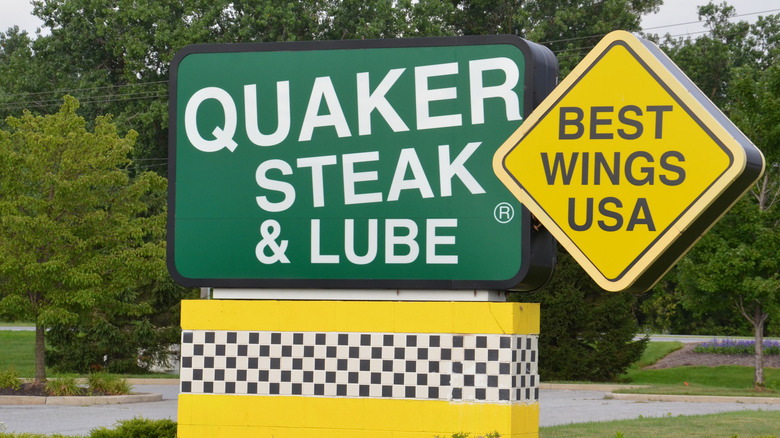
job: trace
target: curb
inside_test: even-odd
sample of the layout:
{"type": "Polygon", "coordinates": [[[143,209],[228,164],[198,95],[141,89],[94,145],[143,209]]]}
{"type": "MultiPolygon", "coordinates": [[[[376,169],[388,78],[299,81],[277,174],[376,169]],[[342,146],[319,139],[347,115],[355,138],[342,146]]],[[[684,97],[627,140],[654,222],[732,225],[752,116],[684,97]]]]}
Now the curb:
{"type": "Polygon", "coordinates": [[[616,393],[612,391],[624,389],[635,389],[649,387],[645,385],[596,384],[562,384],[540,383],[538,388],[546,390],[591,391],[604,392],[605,399],[645,402],[651,402],[655,401],[662,402],[710,403],[730,403],[753,404],[780,404],[780,398],[776,397],[724,396],[705,396],[683,395],[657,394],[627,393],[616,393]]]}
{"type": "Polygon", "coordinates": [[[135,394],[110,396],[68,396],[54,397],[50,396],[46,397],[40,396],[0,396],[0,405],[47,405],[70,406],[80,406],[103,405],[137,403],[156,402],[164,400],[162,394],[152,393],[139,393],[135,394]]]}
{"type": "Polygon", "coordinates": [[[181,381],[177,378],[128,378],[127,381],[130,385],[179,385],[181,381]]]}
{"type": "Polygon", "coordinates": [[[765,404],[780,404],[780,398],[774,397],[756,397],[734,396],[699,396],[677,395],[653,394],[635,394],[613,393],[610,392],[605,394],[605,398],[617,400],[640,401],[682,402],[719,403],[765,404]]]}
{"type": "Polygon", "coordinates": [[[645,385],[606,384],[574,383],[564,383],[560,384],[546,383],[540,383],[538,388],[546,390],[559,390],[582,391],[597,391],[610,392],[622,389],[635,389],[649,387],[645,385]]]}

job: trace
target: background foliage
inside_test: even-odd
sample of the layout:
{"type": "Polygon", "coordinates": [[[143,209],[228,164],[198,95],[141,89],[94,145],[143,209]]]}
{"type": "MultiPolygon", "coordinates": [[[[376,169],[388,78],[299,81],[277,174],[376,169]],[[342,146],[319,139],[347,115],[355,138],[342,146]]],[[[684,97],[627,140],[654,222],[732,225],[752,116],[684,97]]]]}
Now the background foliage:
{"type": "MultiPolygon", "coordinates": [[[[31,117],[58,112],[66,93],[78,97],[86,131],[95,130],[108,113],[118,138],[134,138],[134,148],[126,150],[130,161],[120,166],[132,179],[149,169],[163,175],[167,170],[168,95],[169,65],[176,51],[188,44],[378,38],[511,33],[550,47],[557,57],[563,78],[604,34],[615,29],[639,32],[641,15],[655,11],[662,0],[418,0],[218,0],[207,2],[200,0],[34,0],[35,14],[43,20],[49,34],[32,36],[13,27],[0,35],[0,128],[10,129],[8,116],[20,117],[27,108],[31,117]]],[[[680,37],[650,35],[686,73],[767,155],[767,176],[650,292],[638,295],[602,293],[563,251],[554,281],[536,293],[515,295],[515,299],[543,303],[541,362],[543,378],[607,380],[619,372],[644,345],[632,339],[639,330],[697,334],[743,335],[756,333],[755,325],[742,313],[766,315],[762,333],[780,335],[778,312],[777,235],[778,155],[780,151],[780,69],[777,62],[780,25],[778,14],[762,17],[752,24],[738,20],[726,3],[703,6],[699,14],[710,30],[703,35],[680,37]]],[[[141,367],[163,352],[162,346],[177,339],[178,300],[187,293],[173,284],[164,271],[163,235],[146,238],[151,245],[126,267],[143,273],[122,287],[92,286],[93,290],[112,291],[98,298],[73,298],[66,313],[50,320],[51,360],[65,368],[82,369],[107,365],[128,370],[138,365],[133,352],[142,351],[141,367]]],[[[21,299],[13,299],[7,271],[0,272],[0,294],[7,314],[30,318],[21,299]]],[[[158,190],[147,201],[149,218],[164,210],[164,194],[158,190]]]]}
{"type": "Polygon", "coordinates": [[[133,131],[121,138],[109,117],[97,117],[91,130],[84,119],[76,114],[79,102],[67,95],[64,103],[56,114],[39,116],[26,112],[19,118],[7,117],[8,130],[0,130],[0,241],[0,314],[34,322],[36,326],[36,379],[45,380],[44,339],[48,336],[51,347],[50,361],[69,370],[110,367],[124,371],[138,368],[138,351],[149,357],[148,364],[164,356],[164,350],[178,338],[177,308],[184,290],[173,285],[165,268],[165,230],[166,214],[165,179],[152,172],[131,174],[127,169],[135,135],[133,131]]]}
{"type": "Polygon", "coordinates": [[[636,306],[637,295],[629,293],[605,293],[589,278],[584,278],[582,270],[570,256],[561,250],[556,271],[550,282],[542,288],[532,293],[512,294],[510,300],[541,303],[541,323],[539,343],[539,366],[540,378],[544,381],[568,380],[609,381],[622,374],[642,355],[648,339],[634,340],[637,330],[637,325],[633,310],[636,306]]]}

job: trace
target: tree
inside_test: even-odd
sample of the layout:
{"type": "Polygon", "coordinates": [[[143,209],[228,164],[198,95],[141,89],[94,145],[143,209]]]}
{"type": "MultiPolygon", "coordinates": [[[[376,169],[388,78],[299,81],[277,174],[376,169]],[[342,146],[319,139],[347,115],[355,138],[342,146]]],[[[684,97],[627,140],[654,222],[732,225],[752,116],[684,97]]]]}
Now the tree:
{"type": "Polygon", "coordinates": [[[667,34],[661,46],[692,80],[717,106],[722,107],[726,104],[726,92],[734,68],[755,63],[755,54],[753,50],[756,40],[749,38],[750,26],[746,21],[731,22],[736,10],[725,3],[718,5],[710,4],[699,7],[699,18],[709,29],[708,34],[694,39],[690,37],[674,39],[667,34]]]}
{"type": "Polygon", "coordinates": [[[135,135],[132,131],[121,138],[109,117],[99,117],[94,123],[94,132],[87,131],[85,119],[76,115],[78,101],[67,96],[57,114],[37,117],[26,111],[20,118],[8,118],[9,130],[0,130],[0,230],[0,312],[14,316],[30,318],[36,323],[35,350],[35,379],[45,381],[45,337],[49,327],[72,327],[78,325],[80,315],[89,309],[95,314],[117,312],[142,320],[150,312],[148,303],[124,299],[125,295],[137,293],[137,288],[163,277],[165,217],[165,179],[147,171],[131,178],[126,170],[135,135]]]}
{"type": "Polygon", "coordinates": [[[167,168],[168,93],[169,66],[176,52],[188,44],[293,41],[305,41],[319,39],[355,39],[448,34],[449,29],[441,16],[449,13],[445,5],[433,0],[392,2],[388,0],[358,1],[312,0],[281,1],[275,0],[212,1],[188,0],[166,0],[139,3],[131,0],[35,0],[34,11],[51,33],[31,40],[9,32],[5,38],[16,43],[8,48],[14,62],[4,63],[0,53],[0,119],[26,108],[38,115],[53,112],[65,93],[74,95],[82,103],[82,111],[90,122],[101,114],[112,114],[121,135],[132,129],[139,133],[134,154],[139,168],[150,168],[164,174],[167,168]]]}
{"type": "Polygon", "coordinates": [[[680,286],[687,292],[683,302],[688,308],[718,307],[726,303],[735,307],[752,326],[755,340],[755,360],[754,387],[763,388],[765,383],[763,369],[763,338],[767,320],[771,315],[780,316],[780,262],[777,255],[780,251],[780,178],[777,161],[780,150],[780,130],[776,122],[780,116],[780,68],[773,66],[761,73],[744,67],[734,72],[735,78],[730,85],[729,92],[733,98],[730,108],[731,116],[744,132],[766,151],[770,166],[751,192],[741,200],[733,209],[683,262],[680,274],[680,286]]]}
{"type": "Polygon", "coordinates": [[[408,37],[505,33],[514,34],[548,45],[559,58],[562,74],[567,73],[603,35],[614,29],[639,30],[640,15],[654,11],[662,0],[580,0],[568,2],[545,0],[418,0],[288,0],[219,0],[207,2],[199,0],[167,0],[140,2],[132,0],[34,0],[34,11],[51,33],[34,39],[11,32],[7,33],[9,62],[3,62],[0,52],[0,120],[25,108],[38,115],[55,111],[64,94],[72,94],[81,101],[83,113],[89,122],[101,114],[112,114],[121,135],[133,129],[139,133],[134,154],[138,166],[165,172],[167,152],[167,85],[170,64],[176,52],[188,44],[408,37]]]}
{"type": "Polygon", "coordinates": [[[720,105],[736,125],[764,152],[768,165],[767,171],[747,196],[743,197],[727,215],[683,259],[670,282],[681,291],[680,301],[685,308],[699,314],[713,310],[722,312],[725,307],[731,306],[751,324],[755,340],[755,364],[754,387],[764,388],[763,361],[763,338],[769,317],[780,315],[780,266],[777,255],[780,250],[780,211],[777,204],[780,199],[778,164],[780,160],[780,128],[776,125],[780,115],[780,68],[775,64],[780,50],[777,35],[780,16],[761,17],[753,26],[744,22],[730,23],[735,10],[724,3],[718,6],[710,4],[699,9],[700,15],[710,27],[710,33],[695,40],[687,39],[672,40],[667,36],[665,46],[670,55],[713,100],[720,105]]]}
{"type": "Polygon", "coordinates": [[[164,246],[154,249],[155,254],[151,255],[156,261],[140,261],[155,266],[148,271],[153,274],[143,280],[143,285],[125,289],[120,293],[100,295],[99,303],[89,308],[83,307],[79,309],[77,322],[72,325],[57,324],[51,327],[46,336],[48,347],[46,354],[46,364],[53,368],[66,371],[83,373],[104,370],[120,373],[150,372],[154,366],[166,366],[171,356],[171,348],[180,342],[180,301],[185,298],[197,298],[197,291],[188,291],[176,285],[167,274],[164,265],[164,246]]]}
{"type": "Polygon", "coordinates": [[[564,2],[545,0],[448,0],[456,7],[452,17],[453,25],[460,34],[514,34],[535,42],[543,44],[552,50],[558,59],[561,77],[565,76],[588,52],[603,36],[614,30],[640,31],[641,16],[657,10],[662,0],[576,0],[564,2]]]}
{"type": "Polygon", "coordinates": [[[777,254],[780,249],[780,234],[777,229],[778,217],[777,199],[771,200],[771,205],[758,203],[749,197],[745,197],[735,207],[698,245],[681,263],[679,286],[684,292],[683,305],[692,308],[720,307],[724,304],[734,306],[753,325],[755,342],[754,359],[754,388],[763,388],[765,384],[763,369],[763,340],[766,321],[770,315],[777,315],[780,310],[780,279],[777,254]]]}
{"type": "Polygon", "coordinates": [[[720,336],[752,336],[754,332],[752,325],[746,320],[734,306],[701,307],[684,305],[683,301],[686,295],[678,286],[678,265],[672,268],[668,274],[649,292],[640,296],[640,310],[637,317],[644,332],[689,335],[703,335],[708,336],[716,333],[720,336]]]}
{"type": "MultiPolygon", "coordinates": [[[[292,0],[288,1],[268,0],[164,0],[153,2],[140,2],[133,0],[34,0],[35,12],[52,34],[32,39],[18,32],[7,32],[0,55],[0,120],[9,115],[18,116],[21,107],[30,108],[34,115],[54,112],[65,92],[79,97],[89,130],[100,114],[113,114],[118,134],[123,137],[133,129],[139,133],[133,155],[133,170],[151,168],[160,172],[166,171],[168,125],[167,96],[168,69],[175,52],[188,44],[203,43],[258,42],[487,34],[515,34],[545,44],[555,52],[560,61],[562,74],[568,72],[604,34],[616,29],[639,30],[640,16],[656,9],[662,0],[580,0],[565,2],[546,0],[396,0],[292,0]]],[[[67,332],[52,330],[53,340],[72,339],[67,332]]],[[[581,282],[590,281],[580,269],[578,273],[581,282]]],[[[101,339],[92,329],[93,339],[101,339]]]]}
{"type": "Polygon", "coordinates": [[[583,278],[583,271],[567,253],[561,253],[555,274],[547,285],[531,293],[519,293],[510,295],[512,301],[535,302],[541,303],[541,322],[539,342],[539,373],[543,380],[572,380],[611,381],[627,370],[629,366],[640,358],[648,339],[634,340],[637,330],[637,325],[633,310],[637,301],[636,295],[631,293],[608,293],[603,291],[590,278],[583,278]]]}

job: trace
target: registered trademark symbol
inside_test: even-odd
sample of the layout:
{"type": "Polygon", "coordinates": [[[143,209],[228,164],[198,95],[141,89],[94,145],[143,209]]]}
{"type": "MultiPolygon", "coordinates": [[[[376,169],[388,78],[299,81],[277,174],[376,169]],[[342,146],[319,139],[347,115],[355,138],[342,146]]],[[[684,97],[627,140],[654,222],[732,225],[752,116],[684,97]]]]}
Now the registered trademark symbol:
{"type": "Polygon", "coordinates": [[[512,205],[506,202],[500,202],[494,209],[493,215],[497,222],[504,224],[509,222],[513,219],[514,215],[514,209],[512,205]]]}

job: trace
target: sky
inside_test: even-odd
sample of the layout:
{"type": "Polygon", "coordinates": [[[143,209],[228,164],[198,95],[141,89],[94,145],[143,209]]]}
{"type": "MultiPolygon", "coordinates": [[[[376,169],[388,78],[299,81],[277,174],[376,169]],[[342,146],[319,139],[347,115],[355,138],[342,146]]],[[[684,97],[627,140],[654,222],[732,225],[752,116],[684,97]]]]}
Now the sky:
{"type": "MultiPolygon", "coordinates": [[[[700,23],[689,23],[698,21],[698,13],[697,6],[708,4],[709,0],[665,0],[658,13],[643,16],[642,27],[646,32],[661,34],[669,33],[674,36],[684,36],[690,34],[694,37],[705,28],[700,23]],[[657,26],[665,26],[657,29],[650,29],[657,26]],[[681,25],[669,26],[673,24],[681,25]]],[[[735,7],[737,16],[733,21],[746,21],[753,22],[761,15],[766,16],[780,13],[780,0],[725,0],[728,4],[735,7]],[[760,14],[752,14],[755,12],[763,12],[760,14]]],[[[724,0],[713,0],[717,4],[722,3],[724,0]]]]}
{"type": "MultiPolygon", "coordinates": [[[[666,0],[658,13],[645,16],[641,25],[651,33],[664,34],[668,32],[674,35],[684,35],[703,30],[702,26],[695,24],[687,24],[656,29],[647,29],[652,27],[691,22],[698,20],[696,6],[706,4],[708,0],[666,0]]],[[[32,6],[29,0],[0,0],[0,10],[0,31],[4,32],[11,26],[16,25],[34,36],[36,28],[40,27],[43,23],[36,17],[32,16],[32,6]]],[[[761,12],[765,15],[780,13],[780,0],[727,0],[729,4],[734,5],[738,14],[747,14],[755,12],[761,12]]],[[[753,22],[759,14],[750,14],[737,18],[753,22]]],[[[717,4],[723,0],[716,0],[717,4]]]]}
{"type": "Polygon", "coordinates": [[[35,35],[35,30],[42,25],[42,21],[32,15],[32,6],[30,0],[0,0],[0,11],[0,31],[4,32],[12,26],[17,25],[23,30],[27,30],[31,35],[35,35]]]}

